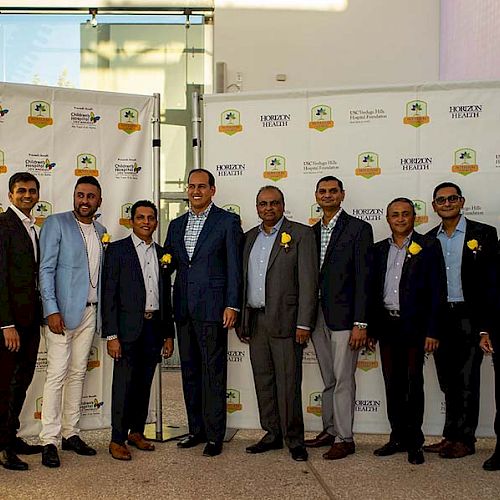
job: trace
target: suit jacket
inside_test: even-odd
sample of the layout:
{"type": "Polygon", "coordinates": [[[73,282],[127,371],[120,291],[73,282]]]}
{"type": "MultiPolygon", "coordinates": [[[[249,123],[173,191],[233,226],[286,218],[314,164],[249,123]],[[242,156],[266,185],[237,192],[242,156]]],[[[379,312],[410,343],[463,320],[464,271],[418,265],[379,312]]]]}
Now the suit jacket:
{"type": "MultiPolygon", "coordinates": [[[[415,242],[422,248],[415,256],[407,253],[401,272],[399,287],[399,302],[401,326],[401,333],[406,341],[412,344],[423,344],[426,337],[438,339],[442,330],[447,295],[445,266],[440,244],[433,238],[424,236],[414,231],[410,243],[415,242]]],[[[371,268],[371,278],[369,316],[368,320],[369,326],[368,332],[371,337],[383,338],[386,330],[387,313],[384,306],[384,289],[390,243],[388,238],[376,243],[372,249],[371,268]]]]}
{"type": "Polygon", "coordinates": [[[190,260],[185,247],[184,236],[188,220],[188,213],[177,218],[170,223],[165,244],[165,250],[172,255],[171,271],[176,270],[173,295],[174,317],[178,323],[184,323],[188,317],[198,321],[222,322],[223,312],[226,307],[239,308],[241,300],[241,246],[243,234],[239,217],[213,205],[197,241],[193,255],[190,260]]]}
{"type": "MultiPolygon", "coordinates": [[[[327,326],[332,330],[351,330],[354,322],[367,322],[368,287],[369,271],[369,249],[373,243],[373,234],[371,225],[342,211],[338,219],[330,239],[323,264],[320,270],[319,283],[322,308],[327,326]]],[[[321,220],[313,226],[315,233],[319,259],[321,244],[321,220]]]]}
{"type": "MultiPolygon", "coordinates": [[[[497,265],[496,261],[497,255],[497,230],[492,226],[466,218],[466,230],[462,254],[461,275],[463,293],[471,318],[473,329],[478,333],[482,331],[489,332],[493,330],[498,322],[497,317],[497,290],[496,275],[497,265]],[[467,242],[476,239],[480,248],[474,252],[468,248],[467,242]]],[[[426,234],[437,238],[438,225],[426,234]]]]}
{"type": "MultiPolygon", "coordinates": [[[[272,248],[266,272],[265,287],[265,320],[273,337],[290,337],[295,336],[296,326],[304,326],[313,329],[315,323],[317,311],[318,283],[318,262],[314,234],[311,228],[302,224],[284,219],[282,225],[272,248]],[[284,231],[291,236],[288,251],[281,244],[281,235],[284,231]]],[[[247,305],[248,267],[250,253],[259,232],[259,225],[245,233],[245,240],[243,254],[243,303],[240,335],[250,337],[252,333],[251,329],[249,309],[247,305]]]]}
{"type": "MultiPolygon", "coordinates": [[[[70,211],[49,216],[42,227],[40,238],[41,257],[40,266],[40,288],[43,305],[44,317],[57,312],[61,313],[65,324],[68,329],[74,329],[80,324],[87,302],[89,287],[89,267],[85,247],[80,230],[77,225],[73,212],[70,211]]],[[[106,231],[105,227],[98,223],[93,222],[100,239],[106,231]]],[[[100,330],[100,308],[97,317],[97,329],[100,330]]],[[[98,296],[100,295],[101,276],[99,277],[98,296]]],[[[104,251],[101,251],[101,275],[104,251]]]]}
{"type": "MultiPolygon", "coordinates": [[[[143,275],[139,259],[131,236],[115,242],[110,243],[106,251],[103,272],[102,297],[102,337],[117,335],[120,341],[129,342],[136,341],[142,330],[145,310],[146,292],[143,275]]],[[[171,300],[170,273],[159,264],[159,296],[161,332],[164,338],[174,338],[174,329],[172,315],[171,300]]],[[[156,253],[159,261],[165,252],[159,245],[155,244],[156,253]]]]}
{"type": "Polygon", "coordinates": [[[24,225],[15,212],[10,208],[4,213],[0,214],[0,326],[14,325],[21,328],[32,326],[41,321],[40,298],[37,288],[38,278],[38,265],[35,259],[32,240],[28,234],[24,225]]]}

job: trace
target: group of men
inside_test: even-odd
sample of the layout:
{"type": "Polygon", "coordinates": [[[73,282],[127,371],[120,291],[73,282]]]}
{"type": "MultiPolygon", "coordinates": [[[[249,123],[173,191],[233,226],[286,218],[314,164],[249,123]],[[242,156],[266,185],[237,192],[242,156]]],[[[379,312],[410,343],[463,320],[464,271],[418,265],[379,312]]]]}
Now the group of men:
{"type": "MultiPolygon", "coordinates": [[[[75,186],[73,211],[47,217],[38,240],[31,211],[39,196],[39,181],[29,173],[14,174],[9,181],[10,208],[0,216],[0,324],[4,340],[0,347],[0,463],[8,469],[23,470],[29,466],[16,455],[41,452],[44,466],[59,467],[58,445],[85,456],[97,453],[79,437],[80,404],[88,356],[95,330],[101,331],[114,362],[112,397],[112,432],[109,450],[114,459],[131,460],[129,445],[148,452],[155,448],[144,436],[150,388],[160,354],[168,358],[173,352],[174,320],[176,325],[189,434],[176,445],[188,449],[204,443],[203,455],[213,457],[222,452],[226,423],[227,330],[235,326],[238,337],[249,345],[261,426],[266,432],[260,441],[247,447],[247,453],[258,454],[287,446],[294,461],[308,460],[307,447],[329,447],[323,458],[336,461],[356,452],[353,434],[356,365],[360,348],[373,349],[379,341],[391,434],[388,443],[373,452],[379,457],[407,451],[410,464],[424,463],[423,449],[445,458],[459,458],[475,453],[475,431],[478,423],[480,370],[483,352],[491,353],[497,366],[494,312],[498,302],[498,242],[495,228],[463,217],[464,198],[458,185],[446,182],[435,187],[432,205],[442,222],[425,236],[415,232],[415,208],[411,199],[400,197],[388,203],[386,215],[391,235],[374,245],[371,225],[343,211],[345,192],[342,181],[332,175],[321,178],[314,192],[323,217],[312,228],[285,218],[285,195],[275,186],[263,186],[256,195],[256,209],[262,223],[243,234],[239,217],[214,205],[215,179],[210,171],[196,168],[188,176],[189,211],[171,222],[163,248],[152,241],[158,220],[157,206],[147,200],[134,203],[131,212],[132,235],[110,244],[104,227],[95,221],[102,191],[95,177],[81,177],[75,186]],[[47,324],[45,331],[48,365],[43,397],[41,446],[31,446],[17,436],[19,415],[35,367],[41,320],[47,324]],[[310,339],[314,345],[324,385],[322,400],[323,432],[305,441],[301,394],[303,348],[310,339]],[[424,405],[423,365],[426,353],[434,353],[439,382],[446,399],[446,419],[441,442],[424,447],[422,428],[424,405]],[[171,275],[175,272],[172,305],[170,298],[171,275]]],[[[482,466],[488,470],[500,470],[500,448],[482,466]]],[[[498,411],[494,431],[500,432],[498,411]]],[[[500,405],[500,382],[495,392],[500,405]]]]}

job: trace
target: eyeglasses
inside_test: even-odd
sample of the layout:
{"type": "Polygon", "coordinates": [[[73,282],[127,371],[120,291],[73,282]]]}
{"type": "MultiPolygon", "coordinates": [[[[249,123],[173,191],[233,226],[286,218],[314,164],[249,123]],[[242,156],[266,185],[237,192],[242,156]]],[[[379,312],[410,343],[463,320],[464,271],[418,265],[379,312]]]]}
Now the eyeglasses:
{"type": "Polygon", "coordinates": [[[281,200],[273,200],[268,202],[266,201],[259,201],[257,205],[259,206],[257,207],[264,208],[268,206],[275,207],[282,205],[281,204],[281,200]]]}
{"type": "Polygon", "coordinates": [[[462,199],[462,197],[458,195],[451,195],[446,197],[444,196],[440,196],[434,199],[435,204],[440,205],[444,205],[447,201],[451,204],[455,203],[462,199]]]}

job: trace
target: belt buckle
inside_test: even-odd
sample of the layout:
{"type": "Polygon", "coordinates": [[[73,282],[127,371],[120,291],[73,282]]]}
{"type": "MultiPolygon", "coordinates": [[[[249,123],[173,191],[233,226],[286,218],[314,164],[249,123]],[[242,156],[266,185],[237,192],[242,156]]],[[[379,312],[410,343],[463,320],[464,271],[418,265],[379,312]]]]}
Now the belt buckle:
{"type": "Polygon", "coordinates": [[[399,318],[400,316],[400,314],[398,310],[388,310],[389,316],[392,317],[399,318]]]}
{"type": "Polygon", "coordinates": [[[144,319],[149,320],[151,320],[153,317],[153,312],[145,312],[144,315],[144,319]]]}

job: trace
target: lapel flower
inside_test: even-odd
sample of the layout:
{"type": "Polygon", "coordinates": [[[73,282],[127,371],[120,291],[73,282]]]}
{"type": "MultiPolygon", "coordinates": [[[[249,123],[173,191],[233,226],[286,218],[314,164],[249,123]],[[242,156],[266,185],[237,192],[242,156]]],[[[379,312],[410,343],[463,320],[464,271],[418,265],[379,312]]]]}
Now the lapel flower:
{"type": "Polygon", "coordinates": [[[101,238],[101,242],[105,248],[106,248],[109,243],[110,243],[111,239],[111,235],[108,233],[104,233],[101,238]]]}
{"type": "Polygon", "coordinates": [[[288,252],[290,246],[289,244],[291,241],[292,240],[291,235],[285,232],[282,232],[281,235],[281,246],[284,247],[285,251],[288,252]]]}
{"type": "Polygon", "coordinates": [[[172,258],[171,254],[167,253],[166,253],[161,257],[160,262],[161,266],[164,268],[165,268],[171,263],[172,259],[172,258]]]}
{"type": "Polygon", "coordinates": [[[413,241],[409,246],[408,245],[407,252],[409,257],[416,255],[422,250],[422,247],[417,243],[413,241]]]}
{"type": "Polygon", "coordinates": [[[477,252],[481,250],[481,247],[476,239],[472,239],[466,242],[467,246],[473,253],[475,257],[477,253],[477,252]]]}

